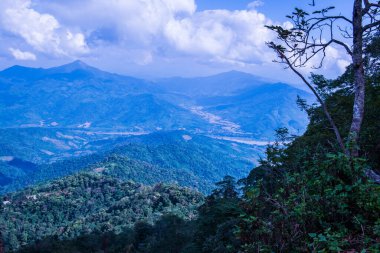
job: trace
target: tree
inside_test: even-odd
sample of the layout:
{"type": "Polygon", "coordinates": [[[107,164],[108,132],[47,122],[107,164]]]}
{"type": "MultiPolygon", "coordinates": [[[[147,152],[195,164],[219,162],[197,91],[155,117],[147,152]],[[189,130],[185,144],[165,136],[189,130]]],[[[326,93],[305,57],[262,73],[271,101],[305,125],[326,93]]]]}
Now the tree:
{"type": "Polygon", "coordinates": [[[237,189],[236,179],[230,176],[225,176],[222,181],[216,183],[216,188],[211,195],[207,197],[204,204],[198,209],[199,215],[196,224],[196,232],[194,238],[195,248],[192,252],[198,252],[217,253],[221,252],[226,253],[233,252],[237,252],[236,247],[240,244],[234,233],[234,229],[238,224],[241,211],[237,189]]]}
{"type": "MultiPolygon", "coordinates": [[[[347,17],[340,14],[336,15],[329,15],[335,7],[329,7],[309,13],[301,9],[296,8],[292,15],[287,16],[290,20],[292,24],[291,29],[276,25],[267,27],[276,32],[279,42],[268,42],[268,46],[278,54],[279,62],[284,64],[299,76],[303,81],[312,91],[321,105],[327,118],[335,134],[338,143],[342,151],[348,155],[355,157],[359,156],[359,151],[358,142],[364,115],[365,93],[365,84],[366,80],[365,76],[363,55],[364,49],[371,40],[374,34],[379,31],[380,25],[380,1],[374,2],[367,0],[353,0],[353,13],[352,18],[347,17]],[[320,95],[317,90],[298,69],[305,66],[311,62],[311,59],[318,59],[320,64],[312,67],[317,68],[322,67],[326,54],[326,50],[333,45],[343,48],[351,58],[354,75],[354,100],[351,125],[347,140],[350,142],[350,151],[346,149],[341,135],[338,128],[335,124],[323,99],[320,95]]],[[[311,6],[315,7],[316,4],[314,0],[311,6]]]]}
{"type": "Polygon", "coordinates": [[[225,176],[222,181],[218,182],[215,184],[217,188],[214,190],[212,195],[217,197],[226,198],[236,198],[238,194],[236,188],[236,181],[234,177],[230,176],[225,176]]]}

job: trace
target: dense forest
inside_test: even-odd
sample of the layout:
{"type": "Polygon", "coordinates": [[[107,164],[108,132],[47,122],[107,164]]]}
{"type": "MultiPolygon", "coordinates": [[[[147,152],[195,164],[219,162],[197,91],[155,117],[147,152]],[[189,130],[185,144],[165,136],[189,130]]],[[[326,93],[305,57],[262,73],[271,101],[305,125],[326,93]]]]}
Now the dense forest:
{"type": "MultiPolygon", "coordinates": [[[[98,151],[91,154],[74,157],[49,163],[35,164],[16,158],[9,162],[0,162],[0,194],[18,190],[25,187],[71,175],[80,171],[92,171],[124,180],[130,180],[147,185],[155,184],[160,182],[175,183],[181,186],[194,188],[206,194],[211,192],[214,182],[221,180],[226,173],[240,178],[247,174],[256,162],[254,158],[264,150],[264,146],[251,146],[244,144],[228,142],[190,133],[185,131],[163,131],[140,136],[91,141],[87,145],[98,151]]],[[[37,143],[36,148],[41,146],[37,143]]]]}
{"type": "Polygon", "coordinates": [[[170,214],[185,219],[194,219],[197,207],[203,202],[203,196],[195,191],[185,188],[180,188],[176,186],[160,184],[152,186],[146,186],[130,182],[122,182],[116,179],[99,175],[95,173],[82,173],[38,187],[31,188],[14,194],[6,195],[0,205],[1,210],[0,226],[7,250],[11,251],[50,235],[58,239],[73,239],[84,234],[93,233],[119,233],[132,226],[138,221],[143,221],[151,225],[163,215],[170,214]]]}

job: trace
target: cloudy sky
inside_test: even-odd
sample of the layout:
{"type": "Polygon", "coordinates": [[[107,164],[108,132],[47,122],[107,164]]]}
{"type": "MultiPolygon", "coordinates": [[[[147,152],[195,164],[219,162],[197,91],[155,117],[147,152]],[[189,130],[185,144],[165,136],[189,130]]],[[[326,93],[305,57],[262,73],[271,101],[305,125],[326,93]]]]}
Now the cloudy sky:
{"type": "MultiPolygon", "coordinates": [[[[59,65],[78,59],[96,67],[113,72],[144,77],[181,76],[195,76],[212,74],[232,70],[239,70],[277,80],[297,82],[291,73],[282,70],[282,66],[272,63],[274,55],[264,43],[274,39],[274,34],[266,29],[263,25],[272,24],[282,24],[286,21],[285,16],[290,13],[295,6],[307,7],[311,0],[263,0],[259,1],[239,0],[0,0],[0,69],[17,64],[36,67],[47,67],[59,65]]],[[[324,69],[332,76],[340,73],[348,61],[344,51],[332,48],[324,69]]],[[[350,0],[334,0],[338,12],[350,15],[350,0]]],[[[325,7],[332,3],[328,0],[316,0],[319,7],[325,7]]]]}

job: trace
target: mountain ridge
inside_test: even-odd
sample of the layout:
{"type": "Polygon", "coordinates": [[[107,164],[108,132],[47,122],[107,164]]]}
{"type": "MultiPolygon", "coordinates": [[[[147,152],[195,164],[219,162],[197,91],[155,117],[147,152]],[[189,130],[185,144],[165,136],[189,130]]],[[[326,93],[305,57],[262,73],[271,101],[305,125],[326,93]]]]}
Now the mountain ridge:
{"type": "Polygon", "coordinates": [[[205,134],[242,135],[250,135],[258,139],[272,139],[274,130],[279,127],[291,127],[290,121],[296,121],[302,133],[307,124],[307,118],[305,114],[295,117],[294,113],[287,118],[275,117],[277,108],[290,108],[290,113],[298,110],[295,102],[296,98],[293,94],[308,94],[287,84],[285,89],[280,88],[277,84],[269,83],[262,78],[244,72],[232,71],[206,77],[164,79],[153,82],[141,79],[106,72],[93,67],[81,61],[75,61],[64,65],[47,69],[16,66],[11,67],[0,72],[0,128],[9,127],[42,127],[46,126],[53,127],[79,128],[79,127],[111,129],[122,129],[126,131],[134,131],[139,130],[151,132],[158,130],[175,130],[184,129],[205,134]],[[260,106],[265,108],[264,120],[276,118],[265,130],[266,125],[248,125],[240,119],[230,117],[233,112],[228,107],[213,109],[220,104],[210,104],[219,99],[225,106],[227,101],[231,100],[238,111],[244,110],[257,104],[258,99],[263,100],[260,106]],[[284,98],[279,105],[273,103],[272,94],[277,94],[284,98]],[[264,95],[260,98],[254,93],[259,90],[264,95]],[[240,103],[238,99],[243,99],[247,104],[240,103]],[[243,131],[235,131],[240,126],[243,131]]]}

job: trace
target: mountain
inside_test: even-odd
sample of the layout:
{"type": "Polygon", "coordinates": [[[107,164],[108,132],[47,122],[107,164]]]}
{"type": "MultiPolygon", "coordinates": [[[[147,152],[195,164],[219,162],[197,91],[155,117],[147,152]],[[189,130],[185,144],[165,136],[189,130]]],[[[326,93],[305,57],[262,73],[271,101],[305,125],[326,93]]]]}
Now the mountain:
{"type": "Polygon", "coordinates": [[[40,127],[81,128],[109,130],[152,132],[158,130],[171,130],[184,129],[198,133],[222,135],[237,135],[259,139],[273,139],[274,130],[279,127],[290,127],[294,133],[303,132],[307,123],[307,116],[299,112],[295,102],[297,94],[309,100],[312,95],[285,84],[279,86],[259,77],[246,73],[234,71],[207,77],[187,78],[171,78],[161,79],[154,82],[110,73],[99,70],[80,61],[76,61],[65,65],[48,69],[14,66],[0,72],[0,128],[40,127]],[[284,113],[278,111],[283,108],[284,113]]]}
{"type": "Polygon", "coordinates": [[[167,130],[188,127],[195,127],[207,124],[204,120],[194,116],[188,110],[159,98],[156,94],[160,92],[158,88],[147,81],[135,78],[122,76],[101,71],[77,61],[60,67],[45,69],[37,69],[15,66],[0,72],[0,127],[21,127],[52,126],[86,128],[92,127],[99,128],[110,128],[115,129],[120,128],[133,130],[144,129],[152,131],[158,128],[167,130]]]}
{"type": "Polygon", "coordinates": [[[247,73],[236,71],[232,71],[205,77],[185,78],[177,77],[160,79],[156,81],[157,85],[161,88],[170,92],[181,94],[191,97],[200,97],[227,96],[236,94],[248,88],[262,85],[269,83],[265,79],[247,73]]]}
{"type": "Polygon", "coordinates": [[[282,83],[274,83],[246,89],[243,93],[231,96],[204,98],[198,100],[198,104],[202,106],[204,110],[220,117],[228,121],[233,122],[240,126],[240,131],[252,133],[255,138],[262,139],[266,138],[270,139],[273,134],[273,129],[284,127],[288,128],[291,133],[300,135],[305,131],[308,120],[307,115],[299,110],[296,104],[297,96],[305,99],[310,103],[314,102],[313,96],[305,91],[299,90],[289,85],[282,83]]]}
{"type": "Polygon", "coordinates": [[[228,133],[234,135],[245,135],[257,139],[267,140],[273,139],[274,130],[283,127],[288,128],[291,133],[299,135],[305,131],[308,121],[307,115],[300,110],[296,104],[297,96],[307,100],[310,104],[315,101],[314,97],[309,93],[284,83],[274,83],[259,77],[254,76],[247,73],[234,71],[207,77],[193,78],[175,78],[158,80],[158,86],[162,89],[168,92],[173,92],[178,96],[185,96],[191,98],[192,103],[187,104],[188,108],[193,112],[214,125],[218,125],[228,133]]]}
{"type": "Polygon", "coordinates": [[[0,203],[0,225],[6,251],[12,251],[48,236],[53,236],[60,239],[69,239],[94,232],[119,233],[124,230],[132,227],[137,223],[142,221],[152,224],[165,214],[174,214],[185,219],[191,219],[195,217],[196,209],[203,201],[203,196],[199,193],[189,189],[171,185],[160,184],[152,186],[146,186],[130,182],[122,182],[116,179],[102,176],[92,173],[82,173],[43,185],[12,194],[6,195],[0,203]]]}
{"type": "Polygon", "coordinates": [[[214,184],[229,175],[238,179],[246,177],[264,153],[265,145],[274,138],[274,130],[279,127],[288,127],[292,133],[303,133],[308,121],[306,115],[301,113],[296,104],[297,95],[312,101],[310,94],[286,84],[269,82],[249,74],[234,71],[208,77],[160,79],[154,82],[105,72],[78,61],[57,67],[45,69],[15,66],[0,72],[0,194],[3,199],[0,203],[0,226],[7,250],[14,250],[50,236],[58,240],[77,240],[82,235],[103,234],[110,233],[118,235],[143,219],[152,224],[165,214],[172,213],[189,220],[196,215],[195,209],[204,201],[201,193],[211,193],[215,188],[214,184]]]}

